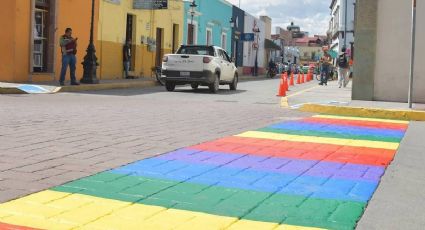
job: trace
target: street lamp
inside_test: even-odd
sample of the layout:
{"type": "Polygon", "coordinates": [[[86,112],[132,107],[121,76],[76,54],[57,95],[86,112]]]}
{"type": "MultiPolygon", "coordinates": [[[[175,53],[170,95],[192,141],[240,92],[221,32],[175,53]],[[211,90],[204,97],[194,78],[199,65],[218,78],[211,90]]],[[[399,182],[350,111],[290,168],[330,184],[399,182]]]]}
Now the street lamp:
{"type": "Polygon", "coordinates": [[[83,72],[83,76],[81,80],[80,81],[81,83],[92,84],[96,84],[100,83],[96,75],[97,65],[97,61],[96,52],[93,39],[94,27],[94,16],[95,0],[92,0],[91,22],[90,35],[90,40],[83,63],[82,63],[84,71],[83,72]]]}
{"type": "Polygon", "coordinates": [[[231,46],[232,44],[232,55],[231,55],[234,60],[234,61],[236,65],[236,58],[237,50],[236,52],[237,46],[237,41],[235,40],[235,36],[236,22],[234,18],[232,16],[229,22],[232,29],[231,40],[232,42],[231,46]]]}
{"type": "Polygon", "coordinates": [[[253,31],[256,36],[256,45],[255,50],[256,48],[256,54],[254,67],[254,71],[253,75],[256,76],[258,76],[258,57],[259,41],[259,37],[260,29],[255,25],[253,29],[253,31]]]}
{"type": "Polygon", "coordinates": [[[193,21],[196,11],[197,4],[196,4],[195,0],[193,0],[191,4],[188,6],[190,6],[191,22],[192,27],[193,25],[193,21]]]}

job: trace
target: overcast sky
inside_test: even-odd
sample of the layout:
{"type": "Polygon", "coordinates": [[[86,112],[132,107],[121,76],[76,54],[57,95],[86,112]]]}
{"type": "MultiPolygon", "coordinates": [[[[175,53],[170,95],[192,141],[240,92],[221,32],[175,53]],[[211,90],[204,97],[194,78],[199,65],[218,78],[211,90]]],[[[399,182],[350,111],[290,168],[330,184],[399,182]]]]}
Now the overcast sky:
{"type": "MultiPolygon", "coordinates": [[[[274,26],[280,26],[284,28],[292,21],[301,27],[301,30],[310,32],[310,35],[318,34],[325,35],[328,28],[330,16],[330,11],[329,7],[332,0],[241,0],[241,8],[247,12],[255,16],[266,15],[272,18],[273,22],[273,29],[272,33],[275,33],[274,26]]],[[[228,1],[238,6],[239,0],[228,0],[228,1]]]]}

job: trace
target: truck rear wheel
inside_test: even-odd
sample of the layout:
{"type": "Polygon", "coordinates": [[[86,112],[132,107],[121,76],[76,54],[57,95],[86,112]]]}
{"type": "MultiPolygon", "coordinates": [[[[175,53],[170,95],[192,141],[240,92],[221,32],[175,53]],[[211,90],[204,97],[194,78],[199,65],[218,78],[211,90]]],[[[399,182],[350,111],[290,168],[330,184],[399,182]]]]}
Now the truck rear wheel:
{"type": "Polygon", "coordinates": [[[167,91],[170,91],[171,92],[175,90],[175,85],[176,87],[175,83],[170,82],[166,82],[165,86],[166,86],[167,91]]]}
{"type": "Polygon", "coordinates": [[[236,90],[237,88],[238,80],[238,76],[239,75],[235,74],[234,78],[231,84],[229,86],[231,91],[232,90],[236,90]]]}
{"type": "Polygon", "coordinates": [[[217,93],[219,90],[219,77],[217,73],[214,78],[214,81],[211,85],[210,83],[209,89],[211,93],[217,93]]]}

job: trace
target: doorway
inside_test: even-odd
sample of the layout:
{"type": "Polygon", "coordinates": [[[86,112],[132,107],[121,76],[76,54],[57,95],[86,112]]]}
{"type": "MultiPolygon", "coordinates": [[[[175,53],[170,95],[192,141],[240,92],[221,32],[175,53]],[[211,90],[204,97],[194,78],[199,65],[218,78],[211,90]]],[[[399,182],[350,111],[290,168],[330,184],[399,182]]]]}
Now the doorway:
{"type": "Polygon", "coordinates": [[[160,66],[162,65],[163,51],[163,28],[157,28],[156,31],[156,51],[155,66],[160,66]]]}
{"type": "Polygon", "coordinates": [[[126,29],[126,41],[130,41],[131,46],[130,47],[131,58],[130,65],[130,71],[134,71],[135,67],[135,50],[134,33],[135,35],[134,26],[135,16],[130,14],[127,14],[126,29]]]}
{"type": "Polygon", "coordinates": [[[189,23],[188,26],[188,31],[187,44],[189,45],[193,45],[194,43],[194,33],[195,29],[194,31],[195,26],[193,24],[189,23]]]}
{"type": "Polygon", "coordinates": [[[173,30],[172,47],[172,53],[175,53],[179,47],[180,43],[179,45],[179,24],[173,24],[173,30]]]}

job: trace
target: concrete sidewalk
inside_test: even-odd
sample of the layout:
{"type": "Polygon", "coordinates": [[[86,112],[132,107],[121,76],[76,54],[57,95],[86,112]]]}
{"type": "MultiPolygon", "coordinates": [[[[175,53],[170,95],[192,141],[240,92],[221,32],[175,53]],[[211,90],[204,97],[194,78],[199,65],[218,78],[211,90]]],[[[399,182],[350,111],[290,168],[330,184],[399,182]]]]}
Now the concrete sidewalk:
{"type": "Polygon", "coordinates": [[[425,163],[425,144],[423,136],[425,133],[425,122],[411,122],[394,160],[387,170],[375,194],[367,207],[366,211],[358,224],[357,229],[362,230],[397,229],[423,229],[425,225],[425,201],[424,197],[425,191],[425,180],[424,182],[425,169],[423,166],[425,163]]]}
{"type": "MultiPolygon", "coordinates": [[[[407,132],[401,143],[394,160],[388,167],[386,172],[377,190],[374,194],[372,199],[367,206],[366,211],[357,225],[357,229],[373,230],[384,229],[422,229],[425,224],[425,202],[424,198],[425,190],[425,184],[424,179],[425,171],[423,166],[425,163],[425,145],[423,136],[425,133],[425,122],[415,121],[411,121],[407,132]]],[[[351,84],[346,88],[341,89],[337,87],[336,82],[330,82],[327,87],[317,87],[311,88],[305,92],[293,96],[288,98],[289,106],[295,109],[301,107],[305,104],[319,105],[314,109],[312,109],[308,112],[320,112],[321,109],[331,114],[338,108],[345,110],[347,116],[353,115],[370,117],[377,116],[387,113],[400,113],[400,119],[404,118],[408,119],[407,113],[415,113],[420,115],[419,118],[424,118],[425,104],[414,104],[413,110],[409,110],[407,103],[366,101],[355,101],[351,100],[351,84]],[[353,111],[357,114],[349,114],[346,108],[363,109],[363,111],[353,111]],[[325,107],[335,107],[331,109],[325,107]],[[358,114],[363,112],[368,114],[358,114]]]]}

